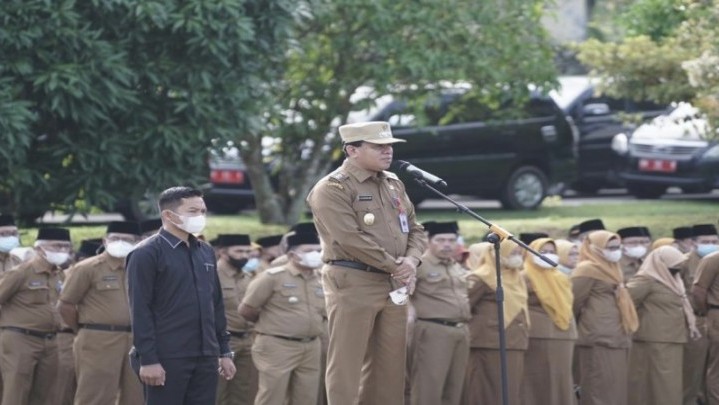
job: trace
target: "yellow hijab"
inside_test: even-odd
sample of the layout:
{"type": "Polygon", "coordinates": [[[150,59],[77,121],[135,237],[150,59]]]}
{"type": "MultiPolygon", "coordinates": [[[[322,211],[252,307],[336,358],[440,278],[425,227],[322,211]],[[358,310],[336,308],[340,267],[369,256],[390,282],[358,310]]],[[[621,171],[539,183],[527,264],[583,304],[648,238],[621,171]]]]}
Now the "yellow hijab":
{"type": "MultiPolygon", "coordinates": [[[[506,267],[502,267],[502,275],[504,294],[504,310],[505,328],[508,327],[520,312],[524,312],[525,317],[529,323],[527,298],[528,296],[527,287],[525,282],[521,275],[521,268],[517,269],[511,269],[506,267]]],[[[494,252],[492,244],[483,253],[483,264],[473,272],[492,289],[496,291],[497,285],[496,270],[494,252]]],[[[513,241],[505,240],[500,243],[500,256],[501,264],[506,263],[511,253],[517,246],[513,241]]]]}
{"type": "Polygon", "coordinates": [[[559,258],[559,263],[565,263],[569,261],[569,255],[571,251],[575,246],[572,242],[562,239],[558,239],[553,241],[554,242],[559,258]]]}
{"type": "MultiPolygon", "coordinates": [[[[573,296],[571,288],[571,284],[568,277],[560,272],[555,268],[549,269],[540,267],[535,263],[533,254],[527,253],[525,258],[524,267],[525,271],[542,306],[557,327],[562,330],[568,330],[572,320],[572,310],[573,296]]],[[[539,251],[543,246],[550,243],[555,244],[553,240],[549,238],[541,238],[532,242],[529,246],[535,250],[539,251]]]]}
{"type": "Polygon", "coordinates": [[[467,266],[469,270],[476,270],[484,263],[486,251],[492,249],[492,244],[488,242],[482,242],[473,244],[468,247],[469,255],[466,261],[467,266]]]}
{"type": "Polygon", "coordinates": [[[618,308],[620,313],[622,325],[626,333],[634,333],[638,328],[639,323],[636,311],[630,295],[626,289],[623,277],[623,273],[618,263],[609,262],[604,256],[602,251],[611,239],[619,238],[618,234],[602,230],[591,232],[584,241],[580,249],[580,262],[575,269],[571,277],[588,277],[612,284],[616,286],[615,295],[618,308]]]}

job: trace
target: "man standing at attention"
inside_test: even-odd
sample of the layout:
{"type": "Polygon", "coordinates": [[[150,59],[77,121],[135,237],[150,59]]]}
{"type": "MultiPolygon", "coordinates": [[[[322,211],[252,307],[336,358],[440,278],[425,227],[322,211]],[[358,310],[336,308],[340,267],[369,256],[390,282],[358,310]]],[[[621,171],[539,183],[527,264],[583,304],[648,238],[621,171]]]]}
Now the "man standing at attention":
{"type": "Polygon", "coordinates": [[[228,380],[234,376],[235,367],[232,361],[233,354],[228,347],[229,335],[226,330],[226,321],[220,282],[217,273],[215,255],[211,247],[194,236],[204,230],[206,209],[200,190],[185,187],[174,187],[161,192],[159,206],[163,226],[159,232],[145,240],[128,255],[126,264],[134,348],[133,361],[139,362],[139,378],[145,385],[146,405],[184,404],[203,405],[215,403],[218,378],[218,356],[220,375],[228,380]]]}
{"type": "Polygon", "coordinates": [[[346,159],[342,166],[316,184],[307,198],[323,247],[323,278],[329,325],[329,342],[326,381],[328,403],[332,405],[367,404],[400,404],[404,401],[407,295],[395,292],[390,300],[390,292],[401,286],[407,286],[406,293],[412,294],[418,264],[428,242],[423,229],[416,221],[414,208],[405,191],[404,185],[395,174],[386,171],[391,165],[393,153],[392,144],[404,141],[394,137],[387,122],[367,122],[341,126],[339,130],[346,159]]]}

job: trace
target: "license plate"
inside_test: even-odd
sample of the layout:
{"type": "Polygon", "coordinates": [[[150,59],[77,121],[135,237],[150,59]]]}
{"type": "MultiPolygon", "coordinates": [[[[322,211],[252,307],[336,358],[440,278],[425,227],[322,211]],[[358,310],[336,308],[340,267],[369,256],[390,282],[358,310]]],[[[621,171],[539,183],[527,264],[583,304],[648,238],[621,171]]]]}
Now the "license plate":
{"type": "Polygon", "coordinates": [[[677,162],[670,160],[648,159],[639,159],[639,170],[649,172],[656,172],[671,173],[676,172],[677,166],[677,162]]]}

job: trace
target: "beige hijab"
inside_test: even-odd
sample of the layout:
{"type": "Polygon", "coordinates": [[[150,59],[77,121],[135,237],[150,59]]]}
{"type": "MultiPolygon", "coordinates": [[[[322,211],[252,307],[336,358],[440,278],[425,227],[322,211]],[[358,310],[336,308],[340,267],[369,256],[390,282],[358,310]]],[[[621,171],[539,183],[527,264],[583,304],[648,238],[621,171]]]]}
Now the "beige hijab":
{"type": "Polygon", "coordinates": [[[571,251],[575,246],[575,244],[567,240],[559,239],[554,240],[556,248],[560,263],[566,263],[569,259],[569,255],[571,251]]]}
{"type": "MultiPolygon", "coordinates": [[[[534,263],[534,255],[527,254],[524,265],[525,271],[542,306],[557,327],[562,330],[568,330],[573,317],[572,310],[573,296],[571,288],[571,284],[568,277],[555,268],[548,269],[541,267],[534,263]]],[[[546,244],[556,242],[549,238],[541,238],[534,241],[530,244],[531,248],[538,251],[546,244]]]]}
{"type": "Polygon", "coordinates": [[[696,320],[693,309],[687,296],[683,282],[679,273],[672,276],[669,270],[670,267],[676,267],[685,261],[686,257],[677,249],[671,246],[661,246],[650,252],[644,260],[637,274],[650,277],[658,281],[682,298],[683,307],[689,329],[695,332],[696,328],[696,320]]]}
{"type": "Polygon", "coordinates": [[[603,250],[611,239],[619,238],[618,234],[602,230],[598,230],[589,234],[580,248],[580,261],[571,276],[572,278],[579,277],[587,277],[599,280],[616,286],[615,295],[618,308],[620,313],[622,325],[626,333],[634,333],[638,328],[638,317],[630,295],[626,289],[623,277],[623,273],[618,263],[607,261],[603,254],[603,250]]]}
{"type": "MultiPolygon", "coordinates": [[[[524,312],[525,318],[529,323],[528,310],[528,295],[526,283],[521,275],[521,268],[517,269],[511,269],[504,267],[502,269],[502,283],[504,291],[504,308],[505,328],[508,327],[520,312],[524,312]]],[[[496,291],[497,284],[495,260],[493,247],[490,243],[489,246],[483,253],[483,264],[473,272],[486,284],[492,289],[496,291]]],[[[506,262],[512,252],[517,246],[513,241],[505,240],[500,243],[500,264],[506,262]]]]}

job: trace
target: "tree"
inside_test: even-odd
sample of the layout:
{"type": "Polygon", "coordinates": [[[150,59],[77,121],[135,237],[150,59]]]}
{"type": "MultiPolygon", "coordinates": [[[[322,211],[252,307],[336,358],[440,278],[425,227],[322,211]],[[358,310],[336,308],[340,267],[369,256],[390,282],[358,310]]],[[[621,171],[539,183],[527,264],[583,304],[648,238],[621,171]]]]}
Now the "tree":
{"type": "Polygon", "coordinates": [[[238,138],[241,155],[247,165],[262,221],[272,223],[294,223],[305,209],[304,198],[313,183],[327,173],[338,154],[339,140],[335,129],[347,121],[350,112],[370,106],[379,97],[387,94],[421,100],[423,93],[443,82],[465,82],[472,85],[474,96],[495,104],[509,93],[520,99],[526,96],[530,82],[549,89],[556,75],[548,38],[540,23],[544,2],[540,0],[494,0],[490,1],[456,0],[441,2],[429,0],[409,1],[381,0],[318,0],[299,6],[300,19],[294,35],[294,44],[286,53],[286,70],[281,80],[274,83],[269,91],[274,97],[274,105],[269,108],[262,125],[238,138]],[[267,170],[267,148],[263,148],[263,139],[277,140],[271,154],[271,170],[267,170]],[[363,96],[357,97],[358,90],[368,90],[363,96]]]}
{"type": "Polygon", "coordinates": [[[41,213],[50,206],[74,209],[97,205],[107,207],[124,198],[137,198],[149,190],[156,191],[175,184],[198,184],[207,180],[207,150],[213,138],[228,138],[249,127],[256,113],[253,94],[262,88],[269,69],[264,64],[283,49],[274,45],[284,42],[292,19],[291,2],[284,0],[247,1],[241,0],[101,0],[79,1],[6,0],[0,11],[0,136],[3,174],[0,178],[0,210],[29,214],[41,213]]]}
{"type": "Polygon", "coordinates": [[[592,74],[603,79],[603,88],[606,93],[615,96],[632,98],[636,100],[648,99],[662,103],[677,101],[691,101],[704,111],[712,128],[719,128],[719,72],[717,68],[719,60],[719,0],[640,0],[618,18],[627,25],[627,36],[617,41],[590,40],[578,46],[580,61],[590,67],[592,74]]]}

